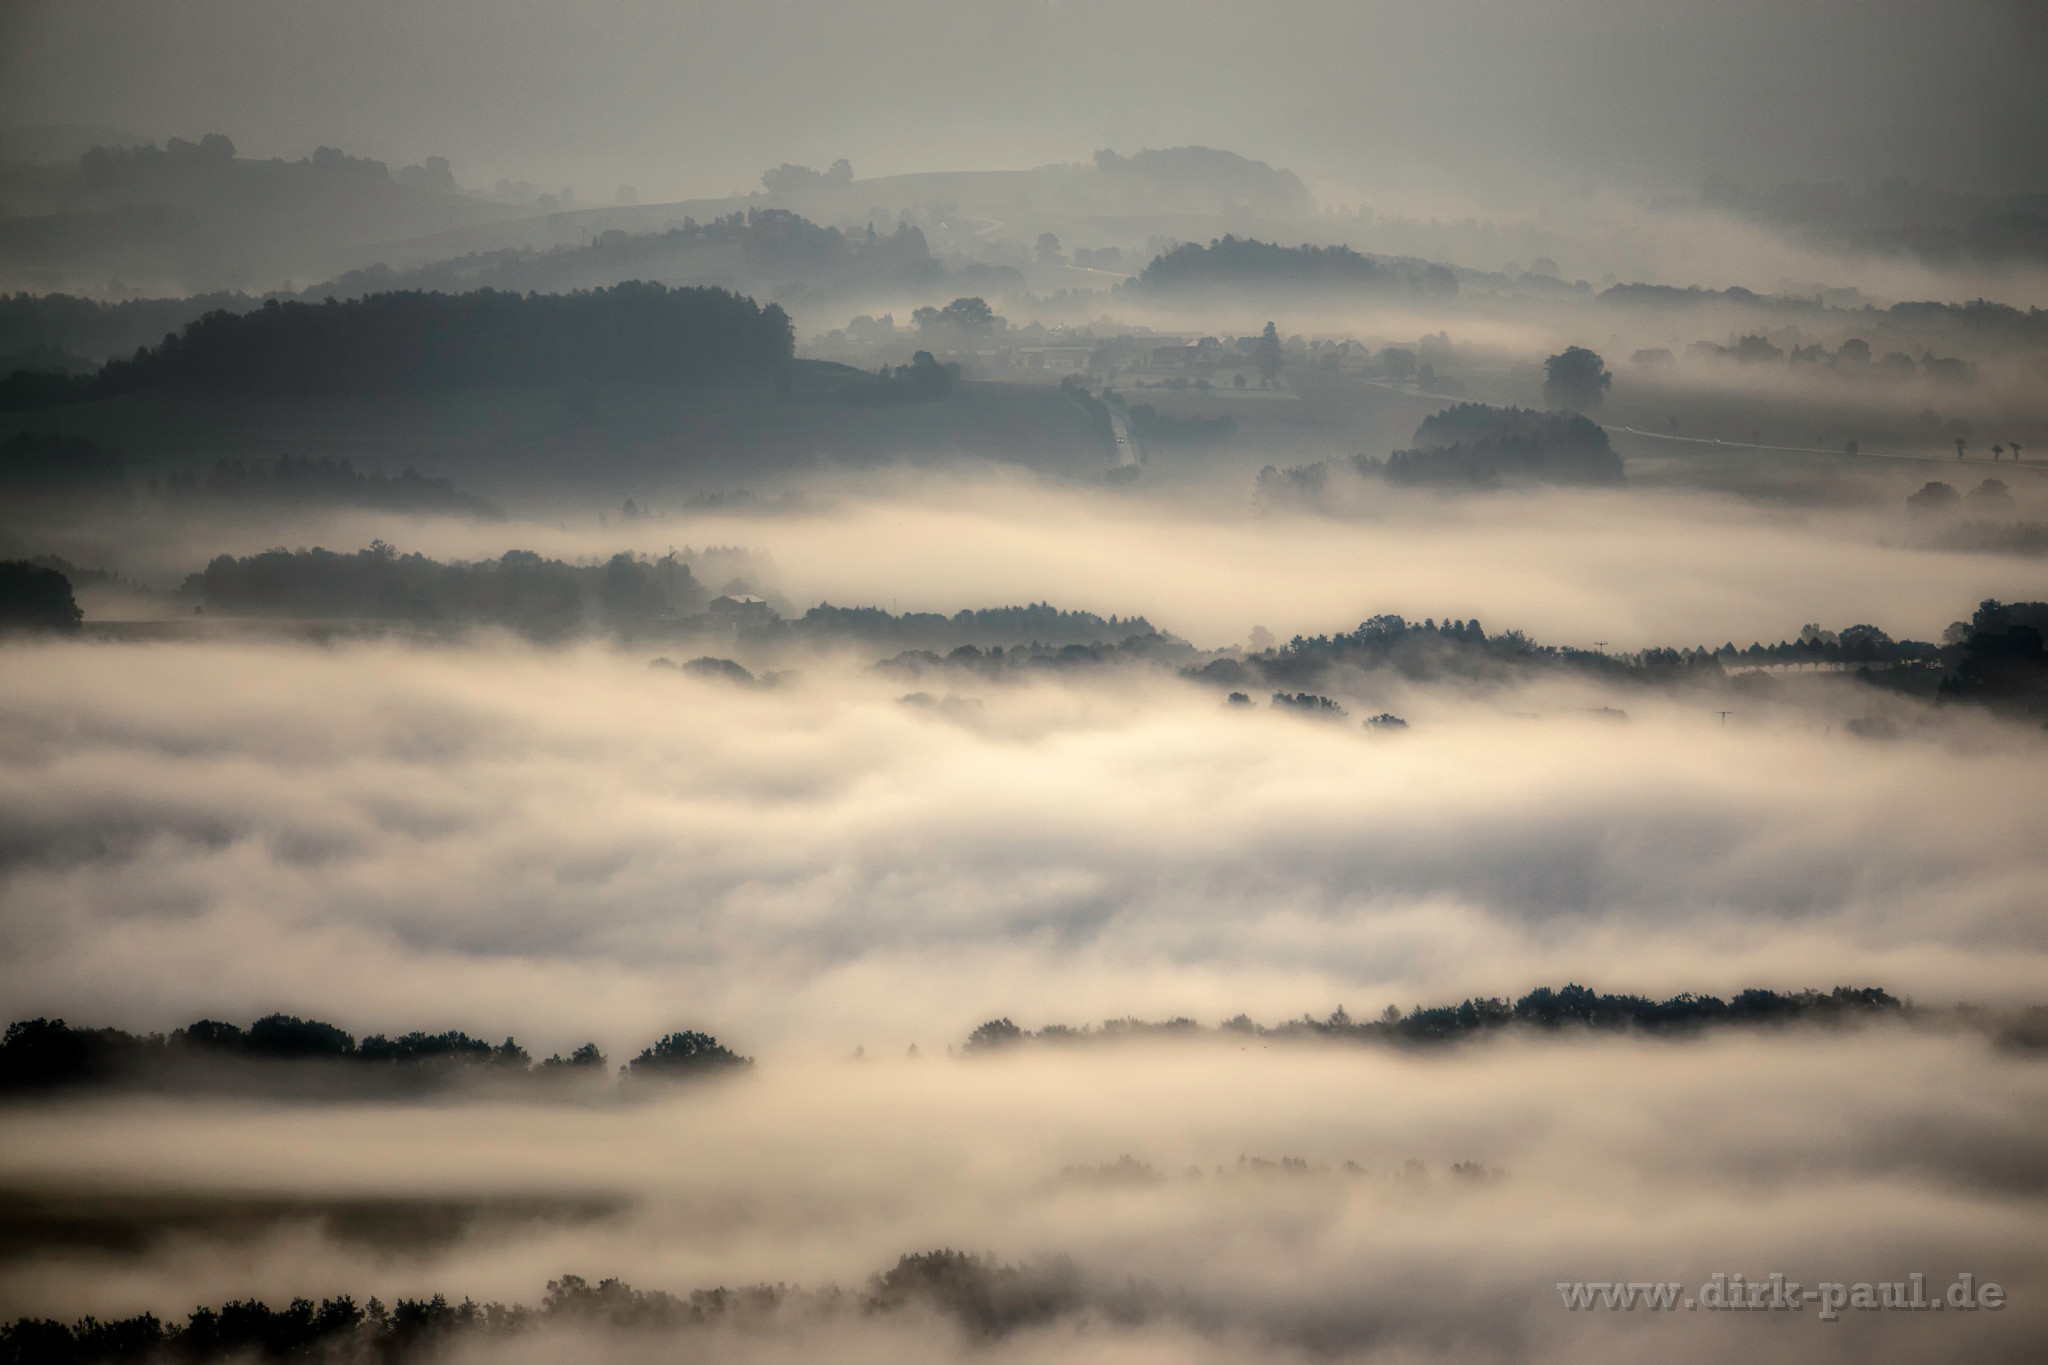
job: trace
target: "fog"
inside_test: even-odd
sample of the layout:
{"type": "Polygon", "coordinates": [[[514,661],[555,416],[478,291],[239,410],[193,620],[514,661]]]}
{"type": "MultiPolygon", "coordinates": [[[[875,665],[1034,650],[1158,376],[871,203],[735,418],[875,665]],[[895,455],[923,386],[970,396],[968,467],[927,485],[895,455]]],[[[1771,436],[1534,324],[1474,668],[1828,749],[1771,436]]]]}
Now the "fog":
{"type": "MultiPolygon", "coordinates": [[[[1915,1359],[1963,1348],[1976,1359],[2025,1359],[2041,1313],[2017,1288],[2039,1277],[2040,1067],[1994,1057],[1976,1039],[1887,1029],[1848,1037],[1490,1047],[1456,1057],[1406,1058],[1353,1050],[1171,1046],[1001,1058],[795,1062],[689,1098],[618,1108],[426,1107],[296,1110],[104,1105],[11,1122],[4,1169],[53,1189],[78,1188],[118,1161],[136,1181],[220,1196],[290,1186],[324,1199],[533,1192],[624,1196],[628,1205],[602,1218],[489,1225],[423,1252],[323,1232],[318,1212],[253,1226],[225,1244],[169,1236],[140,1256],[70,1250],[11,1272],[9,1299],[102,1310],[244,1292],[414,1293],[427,1284],[482,1297],[528,1296],[564,1265],[680,1285],[769,1281],[853,1287],[907,1246],[996,1244],[1022,1263],[1063,1254],[1091,1306],[980,1344],[944,1318],[803,1315],[680,1343],[715,1359],[775,1359],[818,1351],[920,1358],[1252,1359],[1299,1355],[1379,1360],[1616,1358],[1647,1349],[1671,1359],[1915,1359]],[[1802,1312],[1767,1321],[1700,1312],[1637,1317],[1563,1312],[1551,1282],[1622,1274],[1703,1282],[1713,1272],[1847,1280],[1897,1276],[1908,1266],[1974,1268],[2014,1286],[2006,1310],[1953,1316],[1802,1312]]],[[[676,1343],[629,1333],[578,1347],[629,1360],[676,1343]]]]}
{"type": "Polygon", "coordinates": [[[1208,143],[1260,156],[1372,201],[1382,187],[1518,196],[1542,182],[1693,188],[1709,173],[1768,180],[1869,180],[1892,174],[1985,187],[2038,179],[2044,108],[2027,60],[2044,40],[2039,13],[2025,4],[1974,5],[1969,14],[1898,2],[1849,20],[1826,4],[1657,5],[1565,0],[1541,5],[1474,3],[1416,9],[1298,3],[1277,14],[1213,5],[866,6],[857,16],[830,5],[787,3],[742,14],[716,5],[497,6],[25,5],[9,7],[2,117],[13,124],[116,124],[160,138],[202,122],[269,156],[300,157],[322,142],[408,162],[438,152],[482,173],[570,183],[599,203],[620,180],[677,200],[751,188],[761,166],[847,157],[873,174],[1080,160],[1096,148],[1208,143]],[[1230,80],[1195,79],[1227,65],[1230,80]]]}
{"type": "Polygon", "coordinates": [[[1447,5],[1008,4],[30,3],[0,11],[0,1351],[8,1365],[956,1362],[2032,1361],[2048,1333],[2048,833],[2039,793],[2048,727],[2048,122],[2039,7],[1463,0],[1447,5]]]}

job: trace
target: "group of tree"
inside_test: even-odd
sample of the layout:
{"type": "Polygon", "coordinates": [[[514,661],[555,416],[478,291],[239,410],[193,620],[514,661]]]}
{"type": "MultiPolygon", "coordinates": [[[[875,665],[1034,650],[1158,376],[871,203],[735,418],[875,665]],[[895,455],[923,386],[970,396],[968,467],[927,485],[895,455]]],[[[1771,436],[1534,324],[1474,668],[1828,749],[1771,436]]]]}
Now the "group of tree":
{"type": "MultiPolygon", "coordinates": [[[[236,147],[230,138],[215,131],[194,142],[174,136],[160,149],[153,144],[94,146],[79,157],[79,168],[86,183],[94,187],[162,192],[179,182],[210,175],[217,177],[236,171],[236,147]]],[[[448,159],[433,155],[394,174],[387,163],[372,158],[352,156],[335,147],[322,146],[293,164],[277,159],[249,165],[250,170],[350,177],[449,195],[460,193],[448,159]]]]}
{"type": "Polygon", "coordinates": [[[686,564],[673,553],[654,560],[622,552],[602,564],[571,564],[516,549],[490,561],[441,563],[418,553],[400,553],[381,541],[355,553],[275,549],[244,557],[220,555],[181,586],[180,594],[204,609],[235,614],[459,625],[497,625],[544,638],[604,627],[620,628],[678,619],[703,611],[706,595],[686,564]]]}
{"type": "Polygon", "coordinates": [[[987,339],[1003,324],[983,297],[958,297],[943,307],[925,306],[912,311],[911,320],[923,336],[943,346],[964,347],[987,339]]]}
{"type": "Polygon", "coordinates": [[[1834,353],[1817,343],[1793,344],[1789,353],[1762,334],[1746,334],[1726,346],[1701,339],[1686,348],[1688,358],[1732,362],[1745,365],[1786,364],[1794,368],[1828,371],[1852,377],[1909,381],[1917,375],[1951,384],[1968,384],[1975,379],[1975,368],[1959,357],[1940,357],[1924,350],[1918,359],[1905,350],[1893,350],[1875,358],[1867,341],[1851,337],[1834,353]]]}
{"type": "Polygon", "coordinates": [[[182,333],[86,376],[15,374],[0,383],[0,406],[31,407],[109,397],[165,385],[258,395],[357,394],[598,383],[652,383],[683,387],[780,372],[793,357],[793,331],[783,311],[722,290],[629,282],[609,288],[555,295],[522,295],[485,290],[455,295],[402,291],[319,305],[271,302],[250,313],[215,312],[190,323],[182,333]]]}
{"type": "Polygon", "coordinates": [[[867,407],[889,407],[938,401],[951,394],[959,382],[960,366],[957,362],[938,362],[929,350],[920,350],[914,353],[910,364],[891,367],[885,364],[876,375],[845,378],[840,387],[840,399],[849,405],[867,407]]]}
{"type": "Polygon", "coordinates": [[[1708,649],[1652,649],[1622,654],[1540,645],[1517,630],[1488,635],[1478,621],[1429,619],[1418,624],[1389,613],[1368,619],[1353,632],[1295,638],[1283,646],[1243,656],[1225,656],[1183,671],[1188,677],[1233,691],[1263,687],[1298,693],[1323,684],[1343,671],[1391,670],[1415,681],[1463,680],[1504,684],[1552,671],[1574,672],[1607,682],[1655,685],[1723,676],[1722,662],[1708,649]]]}
{"type": "Polygon", "coordinates": [[[929,674],[951,675],[993,681],[1035,674],[1127,665],[1187,668],[1198,653],[1187,642],[1169,634],[1152,631],[1148,626],[1143,633],[1134,633],[1117,642],[1053,644],[1035,640],[1026,644],[983,648],[964,644],[943,655],[932,649],[910,649],[874,665],[878,672],[911,681],[929,674]]]}
{"type": "Polygon", "coordinates": [[[1098,150],[1093,159],[1095,172],[1103,181],[1128,183],[1142,193],[1152,212],[1175,205],[1212,211],[1234,209],[1282,217],[1307,218],[1315,212],[1314,197],[1294,172],[1224,150],[1200,146],[1184,146],[1164,149],[1145,149],[1126,157],[1108,149],[1098,150]]]}
{"type": "MultiPolygon", "coordinates": [[[[537,1063],[510,1037],[497,1044],[456,1031],[372,1035],[360,1040],[334,1024],[279,1013],[260,1018],[247,1027],[205,1019],[169,1033],[133,1034],[116,1028],[74,1028],[61,1019],[38,1018],[13,1022],[0,1039],[0,1095],[32,1096],[80,1086],[121,1086],[157,1089],[203,1088],[213,1083],[296,1084],[301,1092],[326,1086],[346,1092],[361,1084],[387,1082],[415,1088],[477,1077],[548,1078],[609,1075],[606,1057],[592,1042],[537,1063]]],[[[625,1079],[689,1078],[752,1065],[706,1033],[683,1031],[664,1036],[618,1070],[625,1079]]]]}
{"type": "Polygon", "coordinates": [[[785,163],[764,173],[761,183],[769,193],[792,193],[849,186],[853,181],[853,170],[849,161],[843,158],[834,162],[827,170],[820,172],[807,167],[785,163]]]}
{"type": "Polygon", "coordinates": [[[2044,602],[2003,603],[1987,598],[1974,614],[1960,643],[1960,657],[1941,685],[1940,696],[1946,700],[1977,703],[2031,717],[2048,718],[2048,608],[2044,602]]]}
{"type": "MultiPolygon", "coordinates": [[[[1397,484],[1446,486],[1493,486],[1523,482],[1612,487],[1625,483],[1623,463],[1601,426],[1575,411],[1548,412],[1464,402],[1429,417],[1416,429],[1414,447],[1392,453],[1383,465],[1384,478],[1397,484]]],[[[1571,384],[1589,383],[1578,365],[1569,368],[1571,384]]],[[[1582,351],[1595,371],[1599,369],[1599,356],[1582,351]]]]}
{"type": "MultiPolygon", "coordinates": [[[[1090,1307],[1091,1294],[1072,1263],[1062,1258],[1020,1266],[944,1249],[904,1256],[856,1290],[806,1289],[784,1284],[702,1289],[683,1294],[637,1290],[617,1278],[591,1282],[571,1274],[549,1281],[539,1307],[448,1300],[440,1294],[385,1305],[374,1296],[360,1304],[351,1296],[294,1300],[280,1310],[252,1298],[192,1310],[183,1323],[165,1322],[150,1314],[104,1321],[90,1317],[71,1323],[26,1317],[0,1326],[0,1365],[223,1365],[227,1362],[329,1362],[333,1365],[410,1365],[462,1354],[488,1355],[551,1331],[562,1331],[572,1354],[586,1352],[599,1331],[651,1346],[676,1345],[663,1339],[772,1322],[782,1315],[809,1322],[841,1316],[857,1321],[910,1312],[935,1315],[981,1343],[1090,1307]]],[[[1161,1297],[1130,1283],[1103,1306],[1128,1319],[1140,1301],[1156,1307],[1161,1297]]]]}
{"type": "Polygon", "coordinates": [[[792,637],[824,643],[852,642],[932,649],[980,651],[1012,647],[1114,644],[1135,636],[1156,636],[1160,633],[1144,617],[1103,617],[1090,611],[1060,609],[1045,603],[995,608],[964,609],[953,614],[918,612],[894,614],[877,607],[840,607],[824,602],[790,623],[792,637]]]}
{"type": "MultiPolygon", "coordinates": [[[[1942,481],[1929,481],[1919,490],[1905,498],[1906,511],[1916,516],[1935,514],[1966,506],[1989,513],[2008,513],[2013,507],[2010,486],[2001,480],[1988,478],[1983,480],[1966,495],[1959,492],[1954,486],[1942,481]]],[[[2015,460],[2019,448],[2015,445],[2015,460]]]]}
{"type": "Polygon", "coordinates": [[[1660,1001],[1647,996],[1602,994],[1574,983],[1561,989],[1540,987],[1518,999],[1475,997],[1453,1006],[1417,1007],[1407,1013],[1391,1005],[1375,1020],[1355,1020],[1340,1006],[1323,1020],[1309,1015],[1268,1028],[1241,1014],[1210,1029],[1185,1016],[1154,1023],[1131,1018],[1105,1020],[1101,1027],[1050,1025],[1033,1032],[1004,1017],[977,1026],[962,1048],[969,1055],[987,1055],[1024,1045],[1123,1041],[1148,1038],[1244,1035],[1278,1038],[1332,1037],[1360,1041],[1435,1045],[1461,1041],[1512,1028],[1553,1033],[1573,1029],[1665,1035],[1690,1035],[1721,1027],[1804,1023],[1840,1025],[1905,1015],[1908,1006],[1878,987],[1836,987],[1831,992],[1748,989],[1726,1000],[1710,995],[1683,994],[1660,1001]]]}
{"type": "Polygon", "coordinates": [[[880,233],[870,224],[864,232],[821,226],[787,209],[755,208],[699,222],[687,216],[677,226],[647,233],[608,228],[589,242],[537,250],[524,246],[474,253],[405,270],[379,265],[354,269],[296,296],[306,302],[400,290],[427,290],[452,293],[488,288],[504,291],[556,293],[632,280],[685,283],[708,277],[752,276],[775,286],[799,286],[807,296],[927,286],[945,275],[920,229],[906,222],[880,233]]]}
{"type": "Polygon", "coordinates": [[[84,614],[77,604],[70,579],[61,570],[28,560],[0,561],[0,636],[17,632],[58,633],[76,632],[82,624],[84,614]]]}
{"type": "Polygon", "coordinates": [[[1346,246],[1301,245],[1295,248],[1229,234],[1206,245],[1183,243],[1156,257],[1125,287],[1143,295],[1166,296],[1255,288],[1267,296],[1276,293],[1397,293],[1448,299],[1457,293],[1457,278],[1449,269],[1434,263],[1384,260],[1364,255],[1346,246]]]}

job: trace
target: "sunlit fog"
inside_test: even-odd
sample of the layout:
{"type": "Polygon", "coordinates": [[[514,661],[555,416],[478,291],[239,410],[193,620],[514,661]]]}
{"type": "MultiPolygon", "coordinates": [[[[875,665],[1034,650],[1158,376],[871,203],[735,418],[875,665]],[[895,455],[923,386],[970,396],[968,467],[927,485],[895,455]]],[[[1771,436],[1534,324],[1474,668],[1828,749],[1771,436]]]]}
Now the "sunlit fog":
{"type": "Polygon", "coordinates": [[[1527,5],[881,4],[27,3],[0,18],[0,1365],[401,1365],[908,1362],[912,1365],[2039,1360],[2048,1335],[2048,148],[2047,25],[2032,7],[1555,1],[1527,5]]]}

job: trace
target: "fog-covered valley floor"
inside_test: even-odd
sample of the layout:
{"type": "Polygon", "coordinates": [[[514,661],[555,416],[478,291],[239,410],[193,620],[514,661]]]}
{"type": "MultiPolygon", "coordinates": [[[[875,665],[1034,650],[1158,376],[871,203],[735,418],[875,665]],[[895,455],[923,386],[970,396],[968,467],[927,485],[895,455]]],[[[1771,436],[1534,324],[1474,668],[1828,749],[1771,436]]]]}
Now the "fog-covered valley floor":
{"type": "Polygon", "coordinates": [[[1598,0],[1422,6],[610,0],[601,5],[21,3],[0,25],[0,1365],[1040,1365],[2027,1362],[2048,1352],[2048,103],[2039,5],[1598,0]]]}
{"type": "MultiPolygon", "coordinates": [[[[498,1360],[563,1350],[612,1356],[1199,1359],[1859,1358],[2022,1358],[2037,1336],[2044,1077],[2037,1055],[1985,1022],[2037,1001],[2044,968],[2039,726],[1790,666],[1742,695],[1575,677],[1338,672],[1323,686],[1347,717],[1226,703],[1220,687],[1136,656],[1008,668],[852,645],[726,644],[755,681],[652,666],[660,639],[539,644],[494,631],[329,639],[217,620],[155,641],[119,631],[0,649],[0,826],[6,830],[3,994],[13,1013],[146,1031],[281,1011],[381,1034],[456,1029],[558,1055],[589,1041],[616,1062],[672,1029],[705,1030],[755,1059],[742,1073],[667,1089],[464,1087],[408,1097],[267,1087],[117,1090],[0,1110],[7,1286],[0,1313],[118,1316],[252,1296],[528,1301],[563,1272],[662,1290],[785,1284],[784,1298],[683,1333],[562,1310],[537,1332],[453,1341],[449,1349],[498,1360]],[[1882,986],[1918,1013],[1854,1025],[1786,1024],[1701,1036],[1512,1033],[1422,1049],[1273,1030],[1305,1014],[1362,1018],[1570,982],[1652,997],[1882,986]],[[1948,1323],[1880,1310],[1778,1324],[1723,1313],[1567,1311],[1557,1281],[1709,1282],[1714,1272],[1850,1283],[1967,1271],[2005,1286],[2010,1306],[1948,1323]],[[862,1308],[860,1287],[906,1252],[967,1250],[1011,1279],[862,1308]],[[967,1049],[975,1028],[1239,1017],[1255,1030],[967,1049]]],[[[1584,494],[1424,511],[1399,528],[1284,512],[1174,523],[1013,487],[1009,507],[955,490],[688,529],[751,534],[780,594],[937,607],[1116,584],[1102,604],[1223,645],[1263,592],[1275,628],[1343,627],[1382,603],[1521,606],[1542,630],[1778,638],[1804,610],[1845,625],[1868,602],[1922,603],[1896,632],[1924,634],[2022,573],[1994,556],[1935,556],[1696,500],[1693,522],[1584,494]]],[[[440,554],[484,555],[479,531],[440,526],[440,554]]]]}

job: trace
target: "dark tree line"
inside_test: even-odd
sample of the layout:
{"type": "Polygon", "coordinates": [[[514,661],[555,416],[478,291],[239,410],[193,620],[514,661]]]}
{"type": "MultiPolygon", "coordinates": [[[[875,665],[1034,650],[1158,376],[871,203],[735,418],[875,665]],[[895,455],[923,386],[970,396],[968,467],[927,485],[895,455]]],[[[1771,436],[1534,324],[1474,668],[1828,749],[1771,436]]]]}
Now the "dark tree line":
{"type": "Polygon", "coordinates": [[[184,327],[196,318],[215,311],[243,312],[260,305],[261,300],[247,295],[221,292],[190,297],[107,302],[64,294],[38,295],[19,292],[0,296],[0,374],[19,369],[66,371],[92,367],[83,361],[128,354],[184,327]]]}
{"type": "MultiPolygon", "coordinates": [[[[1624,482],[1622,458],[1612,450],[1605,429],[1576,412],[1560,413],[1462,403],[1431,416],[1416,429],[1414,448],[1394,452],[1385,463],[1384,476],[1393,483],[1437,485],[1490,485],[1509,481],[1618,486],[1624,482]]],[[[1591,382],[1574,371],[1571,396],[1581,406],[1591,406],[1579,390],[1591,382]]],[[[1591,356],[1596,369],[1600,358],[1591,356]]]]}
{"type": "Polygon", "coordinates": [[[890,232],[843,233],[835,227],[822,227],[786,209],[753,209],[701,222],[686,217],[678,227],[642,234],[609,229],[587,244],[546,249],[510,248],[468,255],[403,272],[379,265],[354,270],[299,296],[313,302],[330,294],[343,298],[402,289],[426,289],[452,293],[478,289],[554,292],[574,288],[595,277],[659,279],[671,273],[702,269],[692,255],[705,248],[736,246],[748,271],[799,281],[818,290],[932,283],[943,276],[943,265],[930,254],[927,240],[917,227],[903,222],[890,232]]]}
{"type": "Polygon", "coordinates": [[[1155,258],[1127,287],[1141,293],[1164,294],[1255,286],[1262,289],[1400,293],[1413,293],[1436,297],[1454,297],[1458,288],[1456,276],[1444,266],[1422,262],[1383,262],[1340,245],[1324,247],[1306,244],[1292,248],[1228,234],[1206,246],[1186,242],[1155,258]]]}
{"type": "Polygon", "coordinates": [[[1569,670],[1616,683],[1661,684],[1722,675],[1722,664],[1711,650],[1655,648],[1625,655],[1537,644],[1517,630],[1488,635],[1478,621],[1428,620],[1418,624],[1392,614],[1372,617],[1352,632],[1295,638],[1286,645],[1255,655],[1222,658],[1186,671],[1187,676],[1235,690],[1261,685],[1300,690],[1312,686],[1336,669],[1393,670],[1422,682],[1446,677],[1505,682],[1545,671],[1569,670]]]}
{"type": "MultiPolygon", "coordinates": [[[[249,1080],[251,1064],[261,1064],[275,1080],[280,1066],[302,1073],[316,1086],[329,1080],[345,1091],[360,1081],[392,1080],[414,1087],[472,1076],[544,1078],[607,1074],[607,1057],[592,1043],[583,1044],[566,1057],[556,1054],[538,1063],[511,1036],[497,1044],[456,1031],[357,1038],[335,1024],[274,1013],[245,1027],[204,1019],[170,1033],[134,1034],[114,1028],[81,1028],[47,1018],[15,1021],[0,1039],[0,1095],[26,1096],[79,1086],[137,1086],[162,1089],[201,1088],[221,1076],[249,1080]]],[[[746,1068],[753,1064],[706,1033],[684,1031],[659,1039],[619,1070],[622,1079],[676,1079],[746,1068]]]]}
{"type": "Polygon", "coordinates": [[[963,1049],[970,1054],[989,1053],[1028,1043],[1058,1043],[1234,1033],[1274,1037],[1330,1037],[1409,1044],[1440,1044],[1461,1041],[1512,1027],[1551,1032],[1574,1029],[1684,1036],[1719,1027],[1799,1023],[1846,1024],[1905,1014],[1906,1005],[1880,988],[1835,987],[1831,992],[1746,989],[1730,999],[1683,994],[1661,1001],[1646,996],[1602,994],[1575,984],[1559,989],[1540,987],[1516,1000],[1476,997],[1453,1006],[1420,1007],[1406,1013],[1392,1006],[1376,1020],[1356,1020],[1340,1007],[1321,1021],[1309,1016],[1268,1028],[1240,1015],[1209,1030],[1192,1019],[1178,1018],[1156,1023],[1127,1018],[1105,1021],[1099,1028],[1050,1025],[1033,1033],[1004,1018],[989,1021],[972,1031],[963,1049]]]}
{"type": "Polygon", "coordinates": [[[21,408],[102,398],[168,384],[249,394],[372,393],[617,382],[697,386],[721,380],[780,373],[793,357],[793,328],[783,311],[719,289],[628,282],[609,288],[552,295],[503,293],[487,289],[463,294],[397,292],[317,305],[271,301],[249,313],[208,313],[157,346],[108,363],[92,376],[16,374],[0,382],[0,406],[21,408]]]}
{"type": "Polygon", "coordinates": [[[852,640],[941,648],[950,646],[987,648],[1031,642],[1053,645],[1114,643],[1134,635],[1154,636],[1159,633],[1142,617],[1102,617],[1090,611],[1053,608],[1049,603],[982,609],[965,609],[953,614],[908,612],[897,615],[876,607],[838,607],[825,603],[811,609],[791,625],[793,633],[819,640],[852,640]]]}
{"type": "Polygon", "coordinates": [[[220,556],[184,583],[180,594],[210,609],[253,614],[457,624],[498,624],[530,634],[552,636],[602,625],[619,627],[677,618],[703,610],[705,595],[686,564],[672,554],[652,561],[621,552],[602,565],[573,565],[526,551],[511,551],[493,561],[444,563],[378,543],[350,555],[323,550],[273,550],[245,557],[220,556]]]}
{"type": "MultiPolygon", "coordinates": [[[[792,1310],[810,1319],[841,1314],[859,1319],[922,1309],[948,1318],[972,1339],[987,1340],[1085,1308],[1091,1296],[1071,1262],[1058,1258],[1037,1265],[1011,1266],[968,1253],[937,1250],[906,1256],[855,1291],[763,1285],[695,1290],[683,1295],[634,1289],[617,1278],[592,1283],[574,1274],[550,1280],[540,1306],[448,1301],[444,1295],[400,1300],[390,1309],[373,1296],[360,1306],[353,1297],[293,1300],[280,1310],[253,1299],[194,1309],[183,1324],[165,1322],[150,1314],[103,1322],[89,1317],[73,1323],[25,1318],[0,1326],[0,1365],[214,1365],[215,1361],[328,1362],[332,1365],[390,1365],[441,1358],[457,1348],[485,1348],[553,1328],[633,1334],[647,1340],[719,1326],[760,1324],[792,1310]]],[[[1129,1317],[1141,1292],[1134,1285],[1117,1292],[1110,1306],[1129,1317]]]]}

